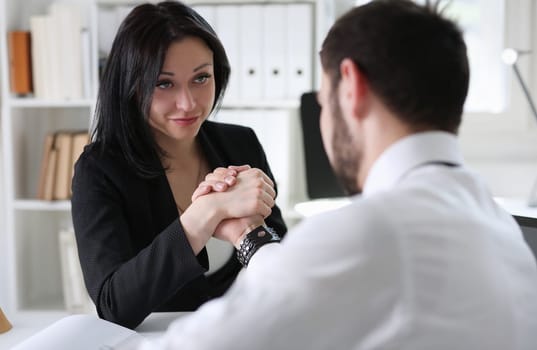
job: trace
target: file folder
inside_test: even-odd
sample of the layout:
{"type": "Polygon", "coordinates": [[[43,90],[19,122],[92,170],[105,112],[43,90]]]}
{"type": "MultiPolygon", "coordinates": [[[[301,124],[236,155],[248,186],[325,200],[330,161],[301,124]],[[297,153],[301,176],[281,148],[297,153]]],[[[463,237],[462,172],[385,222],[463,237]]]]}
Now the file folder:
{"type": "Polygon", "coordinates": [[[299,100],[302,93],[312,90],[313,42],[313,13],[312,4],[301,3],[299,4],[291,4],[287,5],[287,27],[291,29],[287,31],[287,62],[289,71],[288,78],[289,76],[288,85],[289,91],[288,98],[299,100]]]}
{"type": "Polygon", "coordinates": [[[212,5],[196,5],[192,7],[194,8],[193,9],[206,20],[213,29],[214,31],[218,33],[217,29],[215,25],[215,15],[216,7],[212,5]]]}
{"type": "Polygon", "coordinates": [[[286,82],[288,78],[286,59],[286,38],[288,31],[294,30],[291,28],[287,28],[287,10],[286,5],[265,5],[263,10],[264,14],[263,21],[263,56],[265,59],[263,67],[263,78],[265,84],[264,97],[273,100],[284,100],[288,95],[286,82]]]}
{"type": "Polygon", "coordinates": [[[260,100],[263,95],[262,62],[262,52],[263,48],[262,43],[263,36],[262,35],[263,22],[262,5],[240,5],[239,17],[240,29],[239,48],[242,60],[240,64],[239,75],[241,89],[240,94],[241,100],[260,100]]]}
{"type": "Polygon", "coordinates": [[[240,35],[239,28],[239,5],[216,5],[214,14],[215,18],[215,29],[225,49],[231,68],[231,72],[227,89],[225,94],[224,103],[239,100],[241,88],[240,83],[240,75],[241,57],[239,49],[239,39],[240,35]]]}

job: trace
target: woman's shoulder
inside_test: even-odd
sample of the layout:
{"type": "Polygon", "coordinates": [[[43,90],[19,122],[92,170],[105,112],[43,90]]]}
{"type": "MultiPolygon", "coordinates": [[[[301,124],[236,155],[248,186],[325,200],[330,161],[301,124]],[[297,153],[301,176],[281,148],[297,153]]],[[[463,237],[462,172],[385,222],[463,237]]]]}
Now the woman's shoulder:
{"type": "Polygon", "coordinates": [[[82,153],[75,164],[75,169],[81,170],[89,174],[97,172],[107,172],[126,168],[127,164],[123,157],[118,153],[108,149],[104,149],[99,143],[93,142],[87,145],[86,145],[82,153]]]}

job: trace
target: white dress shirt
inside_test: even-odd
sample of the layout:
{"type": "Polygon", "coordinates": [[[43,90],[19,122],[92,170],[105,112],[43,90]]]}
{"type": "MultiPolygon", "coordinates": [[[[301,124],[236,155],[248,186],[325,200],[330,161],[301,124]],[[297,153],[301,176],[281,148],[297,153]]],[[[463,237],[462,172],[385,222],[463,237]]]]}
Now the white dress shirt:
{"type": "Polygon", "coordinates": [[[143,345],[142,349],[300,349],[318,349],[479,350],[537,350],[537,264],[512,217],[496,205],[482,181],[463,167],[455,136],[441,132],[426,132],[407,137],[388,148],[375,163],[368,176],[362,196],[357,196],[345,207],[307,219],[289,232],[282,244],[270,244],[260,249],[225,296],[206,304],[190,316],[175,321],[161,339],[143,345]]]}

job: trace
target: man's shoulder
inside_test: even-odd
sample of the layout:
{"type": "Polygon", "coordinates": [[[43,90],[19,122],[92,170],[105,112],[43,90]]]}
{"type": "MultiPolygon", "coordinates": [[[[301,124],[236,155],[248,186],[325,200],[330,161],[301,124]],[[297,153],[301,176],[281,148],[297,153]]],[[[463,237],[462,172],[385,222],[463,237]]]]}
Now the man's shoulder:
{"type": "Polygon", "coordinates": [[[389,215],[390,210],[388,206],[382,204],[383,201],[371,198],[366,198],[359,196],[349,198],[348,202],[336,209],[328,210],[304,219],[299,229],[309,235],[316,232],[322,235],[327,235],[328,240],[337,239],[344,241],[359,239],[366,239],[369,237],[376,239],[380,239],[387,234],[390,235],[394,232],[389,229],[392,219],[389,215]]]}

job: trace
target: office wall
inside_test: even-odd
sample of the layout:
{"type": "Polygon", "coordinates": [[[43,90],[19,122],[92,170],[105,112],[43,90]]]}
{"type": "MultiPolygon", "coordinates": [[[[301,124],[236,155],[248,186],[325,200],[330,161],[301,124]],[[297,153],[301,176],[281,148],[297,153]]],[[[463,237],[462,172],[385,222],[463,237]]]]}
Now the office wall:
{"type": "MultiPolygon", "coordinates": [[[[467,165],[482,176],[495,196],[518,197],[527,197],[537,177],[537,120],[531,112],[527,101],[511,67],[506,67],[507,71],[508,105],[504,112],[484,114],[474,113],[466,113],[463,117],[463,122],[460,132],[460,142],[467,165]]],[[[511,47],[520,50],[534,52],[519,57],[517,65],[532,95],[536,95],[537,89],[537,54],[533,48],[537,48],[537,25],[534,20],[537,16],[537,3],[532,0],[505,0],[506,9],[504,47],[511,47]]],[[[490,61],[500,57],[489,57],[490,61]]]]}

